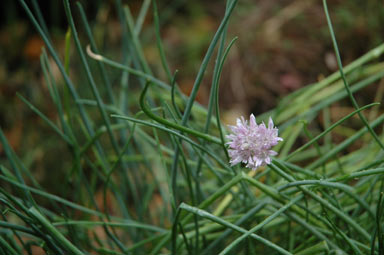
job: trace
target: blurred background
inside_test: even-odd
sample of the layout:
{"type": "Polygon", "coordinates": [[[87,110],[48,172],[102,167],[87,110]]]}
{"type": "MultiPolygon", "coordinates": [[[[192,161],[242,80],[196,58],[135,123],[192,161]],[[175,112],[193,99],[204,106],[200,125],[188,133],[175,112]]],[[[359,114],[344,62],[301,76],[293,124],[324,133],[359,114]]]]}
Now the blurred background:
{"type": "MultiPolygon", "coordinates": [[[[222,75],[220,89],[220,104],[224,121],[229,122],[240,115],[259,114],[273,108],[282,97],[308,84],[314,83],[337,70],[337,66],[322,6],[322,0],[240,0],[229,23],[228,42],[235,36],[239,37],[228,58],[222,75]]],[[[53,131],[17,97],[17,93],[23,95],[45,114],[53,120],[57,119],[57,114],[52,105],[40,65],[39,59],[44,43],[33,27],[26,14],[17,1],[11,0],[2,0],[0,11],[0,125],[17,154],[22,156],[26,166],[41,174],[40,179],[51,183],[53,176],[46,177],[46,170],[57,165],[59,154],[61,160],[65,160],[53,131]]],[[[177,81],[182,91],[188,93],[191,89],[202,59],[225,11],[225,1],[210,1],[158,0],[161,24],[161,34],[171,71],[179,70],[177,81]]],[[[366,52],[384,41],[384,9],[383,2],[378,0],[329,0],[328,4],[344,65],[349,63],[366,52]]],[[[85,9],[100,50],[103,54],[116,61],[121,61],[122,29],[115,7],[115,1],[98,1],[81,1],[85,9]]],[[[36,1],[27,1],[30,6],[38,3],[42,11],[42,18],[57,50],[64,56],[65,36],[68,26],[61,1],[36,1]]],[[[150,8],[140,36],[146,57],[155,75],[161,79],[166,80],[156,47],[152,12],[150,8]]],[[[80,89],[85,78],[72,42],[71,49],[70,75],[80,89]]],[[[198,94],[198,100],[203,106],[207,104],[210,86],[213,62],[198,94]]],[[[77,8],[72,8],[80,36],[84,47],[88,44],[77,8]]],[[[129,6],[133,15],[137,16],[143,1],[121,1],[129,6]]],[[[120,73],[111,71],[112,83],[118,87],[120,73]]],[[[375,89],[365,91],[367,101],[371,103],[375,89]]],[[[86,84],[82,95],[86,98],[93,98],[86,84]]],[[[63,84],[62,78],[57,70],[58,86],[63,84]]],[[[4,160],[4,154],[0,145],[0,155],[4,160]]],[[[56,67],[52,60],[52,69],[56,67]]],[[[72,5],[77,1],[71,1],[72,5]]]]}

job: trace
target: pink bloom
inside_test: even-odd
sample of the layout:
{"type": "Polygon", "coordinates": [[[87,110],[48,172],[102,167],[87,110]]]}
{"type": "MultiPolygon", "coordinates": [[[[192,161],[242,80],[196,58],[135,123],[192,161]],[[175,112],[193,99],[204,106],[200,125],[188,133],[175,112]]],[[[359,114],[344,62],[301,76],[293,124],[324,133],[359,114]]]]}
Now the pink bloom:
{"type": "Polygon", "coordinates": [[[237,122],[236,126],[230,126],[232,134],[225,136],[231,141],[227,143],[229,146],[230,163],[232,166],[241,162],[246,164],[246,167],[255,170],[259,167],[271,163],[271,156],[277,155],[277,152],[270,149],[284,139],[278,137],[278,129],[274,125],[273,121],[269,117],[268,129],[264,123],[257,125],[255,115],[251,114],[249,123],[242,117],[237,119],[237,122]]]}

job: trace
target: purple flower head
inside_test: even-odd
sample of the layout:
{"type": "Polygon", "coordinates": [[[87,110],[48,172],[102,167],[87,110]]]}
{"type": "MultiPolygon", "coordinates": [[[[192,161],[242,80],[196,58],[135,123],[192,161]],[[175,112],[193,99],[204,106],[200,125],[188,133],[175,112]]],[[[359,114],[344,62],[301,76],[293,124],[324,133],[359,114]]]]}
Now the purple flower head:
{"type": "Polygon", "coordinates": [[[264,123],[257,125],[255,116],[251,113],[249,122],[242,117],[237,119],[237,122],[235,126],[230,126],[232,134],[226,136],[230,141],[228,142],[229,148],[230,163],[232,166],[241,162],[246,164],[246,167],[255,170],[259,167],[271,163],[271,156],[277,155],[277,152],[270,149],[284,139],[278,137],[278,129],[274,125],[273,120],[269,118],[268,128],[264,123]]]}

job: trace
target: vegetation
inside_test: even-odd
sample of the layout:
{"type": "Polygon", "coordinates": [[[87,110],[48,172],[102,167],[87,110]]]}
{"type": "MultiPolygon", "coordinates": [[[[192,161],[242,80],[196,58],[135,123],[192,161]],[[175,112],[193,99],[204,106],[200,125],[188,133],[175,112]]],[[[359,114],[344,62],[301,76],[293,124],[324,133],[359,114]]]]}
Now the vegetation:
{"type": "Polygon", "coordinates": [[[23,95],[17,95],[55,136],[46,136],[49,143],[43,152],[44,182],[31,164],[36,153],[21,155],[15,152],[1,128],[0,139],[5,159],[0,162],[0,207],[2,213],[0,223],[0,254],[296,254],[384,254],[383,212],[384,166],[383,112],[379,105],[384,91],[381,57],[384,52],[383,43],[343,67],[326,0],[322,3],[338,69],[329,76],[286,95],[278,101],[277,106],[255,117],[258,123],[272,117],[282,139],[273,149],[279,153],[270,163],[253,171],[240,164],[231,167],[228,153],[227,126],[220,117],[219,88],[225,64],[238,38],[226,38],[230,19],[239,3],[235,0],[228,0],[220,23],[208,46],[188,96],[179,88],[177,71],[169,67],[161,36],[161,19],[156,1],[145,0],[136,14],[127,6],[116,0],[116,11],[120,20],[123,45],[118,61],[99,50],[99,42],[80,2],[71,6],[69,0],[64,0],[64,8],[69,25],[63,53],[56,49],[37,5],[33,9],[23,0],[18,1],[45,43],[45,47],[39,59],[48,93],[43,99],[54,106],[55,117],[46,114],[23,95]],[[140,37],[146,15],[153,15],[152,31],[155,39],[159,66],[153,67],[147,60],[140,37]],[[198,92],[203,80],[211,80],[207,105],[197,102],[198,92]],[[375,90],[375,101],[363,105],[360,100],[368,87],[375,90]],[[332,114],[343,105],[349,105],[348,111],[333,122],[332,114]]]}

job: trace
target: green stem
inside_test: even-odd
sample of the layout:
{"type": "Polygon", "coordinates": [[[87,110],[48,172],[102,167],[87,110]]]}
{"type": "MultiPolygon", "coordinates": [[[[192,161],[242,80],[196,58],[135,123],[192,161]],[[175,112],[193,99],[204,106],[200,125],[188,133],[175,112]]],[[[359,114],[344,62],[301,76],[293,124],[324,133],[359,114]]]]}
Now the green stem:
{"type": "MultiPolygon", "coordinates": [[[[350,89],[344,73],[341,59],[336,39],[333,29],[330,17],[327,6],[326,0],[323,0],[323,4],[326,17],[333,44],[339,69],[340,73],[349,97],[353,105],[356,110],[360,108],[359,107],[350,89]]],[[[380,140],[376,133],[374,131],[370,126],[367,120],[364,115],[363,116],[361,112],[358,112],[359,117],[367,128],[369,132],[376,141],[380,147],[384,150],[384,145],[380,140]]]]}
{"type": "MultiPolygon", "coordinates": [[[[180,203],[180,208],[197,215],[204,218],[208,219],[219,224],[237,231],[244,234],[247,234],[248,232],[247,230],[222,219],[196,207],[193,207],[188,205],[184,203],[180,203]]],[[[262,237],[253,233],[249,234],[249,236],[256,240],[273,249],[279,253],[282,254],[289,255],[293,255],[290,252],[262,237]]]]}
{"type": "Polygon", "coordinates": [[[360,108],[354,111],[336,122],[327,129],[305,144],[297,149],[293,152],[287,156],[285,160],[287,160],[293,157],[298,153],[309,147],[311,145],[327,134],[332,130],[354,115],[355,114],[370,107],[377,105],[380,105],[380,103],[374,103],[367,105],[360,108]]]}
{"type": "Polygon", "coordinates": [[[221,144],[221,141],[217,138],[204,133],[202,133],[192,129],[186,127],[167,120],[160,117],[153,113],[145,103],[145,96],[147,92],[150,83],[148,80],[141,94],[140,99],[140,105],[144,113],[145,113],[152,119],[168,127],[171,127],[177,130],[194,135],[194,136],[202,138],[210,142],[216,143],[217,144],[221,144]]]}
{"type": "Polygon", "coordinates": [[[82,252],[76,247],[67,239],[63,236],[63,234],[56,229],[38,210],[34,207],[32,207],[27,211],[32,214],[47,231],[51,233],[54,238],[60,242],[60,244],[73,254],[80,255],[84,255],[84,253],[82,252]]]}

